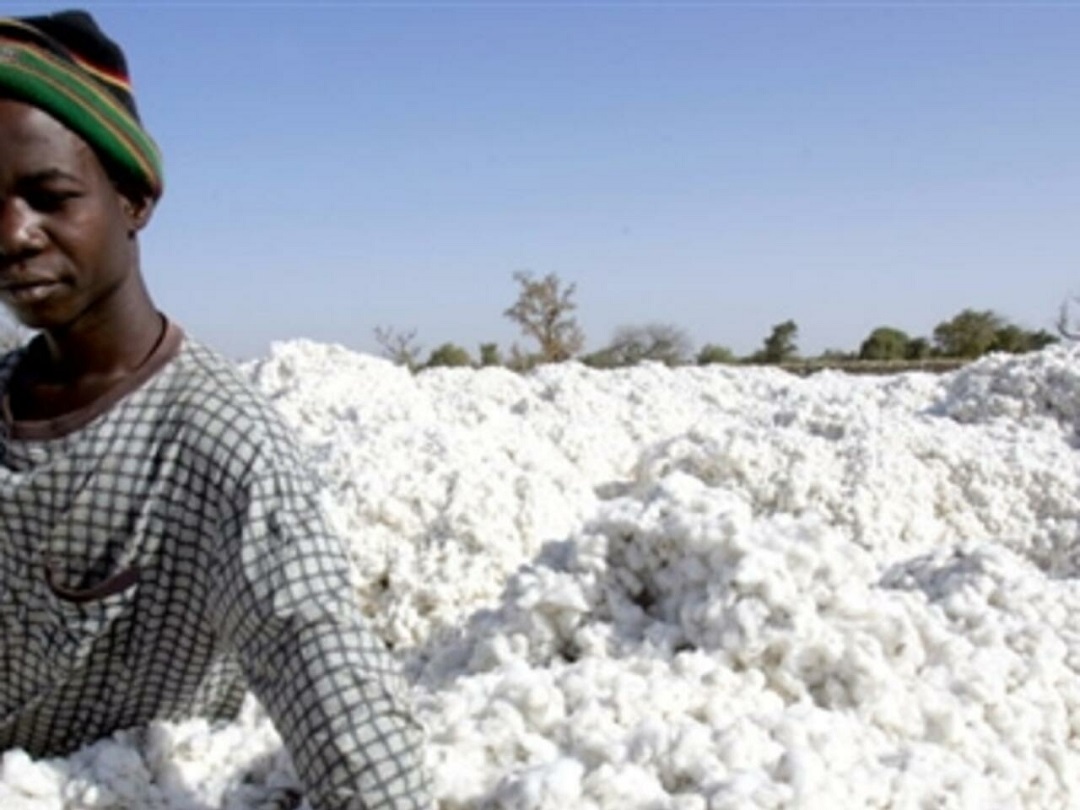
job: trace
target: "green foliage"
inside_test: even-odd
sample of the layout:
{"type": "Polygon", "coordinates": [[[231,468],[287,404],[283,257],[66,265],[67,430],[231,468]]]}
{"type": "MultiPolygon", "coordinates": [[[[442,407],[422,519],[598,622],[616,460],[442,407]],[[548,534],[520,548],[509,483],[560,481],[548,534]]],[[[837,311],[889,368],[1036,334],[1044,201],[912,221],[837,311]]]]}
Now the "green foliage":
{"type": "Polygon", "coordinates": [[[933,332],[934,342],[940,354],[946,357],[976,358],[990,351],[994,345],[997,334],[1006,324],[1000,316],[991,311],[977,311],[970,309],[965,309],[953,318],[937,325],[933,332]]]}
{"type": "Polygon", "coordinates": [[[432,351],[425,365],[426,368],[443,367],[470,367],[474,364],[467,350],[455,344],[447,342],[432,351]]]}
{"type": "Polygon", "coordinates": [[[691,342],[686,333],[677,327],[666,324],[650,324],[641,326],[624,326],[617,329],[611,342],[606,347],[583,358],[583,362],[591,366],[603,368],[630,366],[647,361],[659,362],[669,366],[683,365],[687,362],[691,352],[691,342]]]}
{"type": "Polygon", "coordinates": [[[576,308],[573,298],[576,287],[573,283],[565,287],[556,274],[550,274],[539,280],[534,279],[529,272],[519,271],[513,275],[520,286],[518,298],[514,305],[504,311],[504,316],[517,323],[525,336],[534,340],[539,344],[538,362],[559,362],[567,360],[579,353],[584,344],[584,333],[572,314],[576,308]]]}
{"type": "Polygon", "coordinates": [[[923,337],[918,337],[910,340],[907,346],[905,355],[905,359],[910,360],[923,360],[929,358],[933,355],[933,348],[929,340],[923,337]]]}
{"type": "Polygon", "coordinates": [[[497,343],[484,343],[480,344],[480,365],[484,367],[497,366],[503,366],[503,361],[497,343]]]}
{"type": "MultiPolygon", "coordinates": [[[[932,340],[922,337],[911,338],[903,330],[889,326],[876,327],[854,353],[831,348],[815,358],[799,362],[797,323],[790,319],[774,325],[758,351],[741,361],[726,345],[706,344],[694,356],[687,332],[672,324],[655,323],[619,327],[606,347],[579,358],[592,367],[605,368],[630,366],[647,361],[676,366],[692,362],[700,365],[741,362],[779,364],[797,372],[801,364],[811,369],[849,367],[856,372],[861,363],[889,364],[904,361],[930,361],[937,366],[957,365],[990,352],[1020,353],[1039,350],[1058,341],[1059,337],[1045,330],[1028,331],[993,312],[967,309],[934,327],[932,340]]],[[[585,337],[574,315],[576,287],[550,274],[539,280],[523,271],[513,274],[519,286],[518,300],[502,314],[519,325],[523,334],[538,344],[537,352],[512,344],[505,359],[496,342],[479,344],[479,366],[500,366],[524,373],[542,363],[566,361],[580,353],[585,337]]],[[[416,331],[377,327],[374,333],[385,357],[411,369],[477,366],[466,349],[446,342],[431,352],[426,363],[420,364],[416,331]]],[[[0,351],[25,341],[25,334],[16,327],[6,328],[0,318],[0,351]]],[[[1073,329],[1068,304],[1064,304],[1057,325],[1059,333],[1067,339],[1080,339],[1080,329],[1073,329]]]]}
{"type": "Polygon", "coordinates": [[[858,354],[858,359],[879,361],[907,359],[911,340],[907,334],[901,330],[891,327],[877,327],[861,344],[858,354]]]}
{"type": "Polygon", "coordinates": [[[762,349],[752,355],[750,359],[754,362],[774,364],[792,361],[798,357],[798,350],[796,342],[798,328],[794,320],[787,321],[774,325],[770,334],[765,340],[762,349]]]}
{"type": "Polygon", "coordinates": [[[950,320],[939,324],[934,330],[934,340],[940,354],[947,357],[975,358],[992,351],[1021,353],[1038,350],[1057,341],[1055,336],[1044,330],[1032,332],[1010,323],[992,311],[977,311],[966,309],[950,320]]]}
{"type": "Polygon", "coordinates": [[[1060,342],[1060,338],[1047,330],[1041,329],[1034,332],[1028,332],[1029,346],[1028,351],[1038,351],[1049,346],[1060,342]]]}
{"type": "Polygon", "coordinates": [[[998,351],[1018,354],[1038,350],[1058,341],[1057,337],[1044,330],[1030,332],[1012,324],[1007,324],[995,332],[995,339],[990,351],[998,351]]]}
{"type": "Polygon", "coordinates": [[[701,348],[696,357],[696,363],[699,365],[722,364],[732,364],[738,362],[734,353],[728,347],[715,344],[706,344],[701,348]]]}

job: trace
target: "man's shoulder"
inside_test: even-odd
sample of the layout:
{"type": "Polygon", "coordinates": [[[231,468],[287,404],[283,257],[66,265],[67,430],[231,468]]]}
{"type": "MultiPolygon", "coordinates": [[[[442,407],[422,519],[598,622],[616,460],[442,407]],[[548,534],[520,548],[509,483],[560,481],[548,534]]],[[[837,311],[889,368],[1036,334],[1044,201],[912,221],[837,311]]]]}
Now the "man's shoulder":
{"type": "Polygon", "coordinates": [[[196,411],[221,411],[231,416],[241,418],[248,417],[261,418],[266,410],[271,408],[265,397],[257,391],[242,373],[237,365],[197,340],[186,336],[173,362],[169,384],[174,400],[185,406],[194,407],[196,411]]]}
{"type": "Polygon", "coordinates": [[[169,405],[167,420],[176,436],[192,450],[220,464],[227,464],[235,468],[246,468],[261,462],[294,464],[299,461],[295,444],[280,414],[268,399],[254,387],[235,364],[196,340],[186,338],[172,364],[167,380],[163,380],[169,405]]]}

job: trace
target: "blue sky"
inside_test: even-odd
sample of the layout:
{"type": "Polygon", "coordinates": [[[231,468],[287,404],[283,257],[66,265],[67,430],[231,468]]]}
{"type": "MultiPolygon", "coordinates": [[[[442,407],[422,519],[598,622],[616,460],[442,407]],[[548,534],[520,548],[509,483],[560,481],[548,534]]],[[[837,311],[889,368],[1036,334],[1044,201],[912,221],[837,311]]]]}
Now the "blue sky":
{"type": "MultiPolygon", "coordinates": [[[[143,242],[144,269],[158,304],[194,334],[237,358],[264,354],[270,341],[303,336],[376,352],[375,326],[414,330],[426,351],[449,340],[476,352],[478,343],[525,341],[502,313],[516,298],[515,270],[554,274],[577,285],[578,314],[591,349],[603,345],[618,326],[659,322],[683,327],[696,345],[716,342],[744,355],[758,348],[774,323],[795,319],[802,353],[855,349],[873,328],[887,324],[921,336],[965,307],[994,310],[1026,328],[1052,328],[1060,303],[1080,288],[1080,3],[888,3],[552,2],[298,3],[236,2],[84,3],[128,54],[143,119],[165,154],[167,191],[143,242]]],[[[6,3],[7,14],[42,13],[56,4],[6,3]]]]}

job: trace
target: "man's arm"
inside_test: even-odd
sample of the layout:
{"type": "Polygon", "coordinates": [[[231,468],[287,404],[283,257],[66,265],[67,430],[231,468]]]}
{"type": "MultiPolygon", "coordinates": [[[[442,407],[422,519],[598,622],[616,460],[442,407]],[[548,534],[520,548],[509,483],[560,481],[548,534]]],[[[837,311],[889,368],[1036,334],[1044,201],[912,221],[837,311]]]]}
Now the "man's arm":
{"type": "Polygon", "coordinates": [[[343,542],[329,530],[313,486],[301,475],[276,471],[257,478],[246,487],[241,502],[224,523],[213,597],[220,631],[236,651],[250,687],[269,714],[290,753],[314,810],[428,810],[431,804],[423,761],[423,732],[408,708],[406,684],[385,645],[369,631],[356,605],[349,582],[349,565],[343,542]]]}

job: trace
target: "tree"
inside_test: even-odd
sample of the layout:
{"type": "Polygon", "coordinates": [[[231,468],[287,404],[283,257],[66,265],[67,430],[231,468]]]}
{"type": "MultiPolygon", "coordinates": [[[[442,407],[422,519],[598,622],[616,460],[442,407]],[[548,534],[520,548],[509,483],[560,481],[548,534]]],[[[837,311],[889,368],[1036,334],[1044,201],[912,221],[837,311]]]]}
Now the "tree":
{"type": "Polygon", "coordinates": [[[1023,353],[1039,350],[1058,341],[1058,338],[1045,330],[1029,331],[1013,324],[1006,324],[995,332],[995,338],[990,350],[1011,353],[1023,353]]]}
{"type": "Polygon", "coordinates": [[[1028,351],[1030,347],[1028,332],[1013,324],[1007,324],[996,330],[990,350],[1011,353],[1022,353],[1028,351]]]}
{"type": "Polygon", "coordinates": [[[503,361],[497,343],[491,342],[480,344],[480,365],[484,367],[497,366],[503,366],[503,361]]]}
{"type": "Polygon", "coordinates": [[[923,360],[932,356],[933,350],[929,341],[923,337],[914,338],[909,341],[905,355],[905,359],[912,360],[923,360]]]}
{"type": "Polygon", "coordinates": [[[691,341],[684,331],[673,325],[655,323],[641,326],[624,326],[617,329],[611,341],[607,346],[584,359],[587,364],[599,367],[631,366],[644,361],[655,361],[670,366],[686,364],[691,353],[691,341]]]}
{"type": "Polygon", "coordinates": [[[573,283],[565,287],[556,274],[550,274],[536,281],[529,272],[519,271],[514,274],[514,279],[521,285],[516,303],[503,313],[506,317],[518,324],[525,336],[536,340],[539,345],[539,362],[561,362],[569,359],[578,353],[584,345],[584,334],[572,314],[576,308],[573,298],[576,287],[573,283]]]}
{"type": "Polygon", "coordinates": [[[508,359],[506,364],[509,369],[516,372],[523,373],[535,368],[538,363],[541,362],[539,355],[529,353],[525,351],[515,342],[511,345],[508,359]]]}
{"type": "Polygon", "coordinates": [[[994,312],[965,309],[950,320],[938,324],[933,331],[934,342],[942,355],[948,357],[971,358],[979,357],[991,350],[994,345],[998,331],[1005,326],[1004,320],[994,312]]]}
{"type": "Polygon", "coordinates": [[[798,355],[796,340],[798,327],[792,319],[787,321],[774,325],[770,334],[765,340],[762,349],[752,355],[751,360],[763,363],[781,363],[796,359],[798,355]]]}
{"type": "Polygon", "coordinates": [[[1056,324],[1056,328],[1060,336],[1069,340],[1075,340],[1080,338],[1080,331],[1078,331],[1071,313],[1071,304],[1076,303],[1077,299],[1073,298],[1065,301],[1061,304],[1058,318],[1056,324]]]}
{"type": "Polygon", "coordinates": [[[908,335],[901,330],[891,327],[879,327],[874,329],[860,347],[858,358],[862,360],[872,360],[876,361],[899,360],[906,358],[911,341],[908,335]]]}
{"type": "Polygon", "coordinates": [[[734,354],[728,347],[715,344],[706,344],[699,351],[696,358],[697,365],[724,364],[729,364],[737,362],[737,358],[734,354]]]}
{"type": "Polygon", "coordinates": [[[376,327],[374,331],[376,340],[380,347],[384,356],[396,364],[404,366],[413,371],[418,367],[421,348],[415,341],[416,333],[415,329],[400,331],[392,327],[376,327]]]}
{"type": "Polygon", "coordinates": [[[1038,351],[1051,345],[1059,342],[1060,338],[1044,329],[1040,329],[1034,332],[1028,332],[1028,340],[1029,346],[1028,351],[1038,351]]]}
{"type": "Polygon", "coordinates": [[[474,364],[467,350],[455,344],[447,342],[438,347],[431,352],[429,358],[425,364],[425,368],[444,367],[470,367],[474,364]]]}
{"type": "MultiPolygon", "coordinates": [[[[1010,323],[992,311],[977,311],[966,309],[949,321],[939,324],[934,331],[934,338],[940,354],[951,357],[975,358],[992,351],[1020,353],[1041,349],[1057,341],[1056,337],[1045,330],[1029,331],[1010,323]]],[[[1059,330],[1063,322],[1059,319],[1059,330]]]]}

